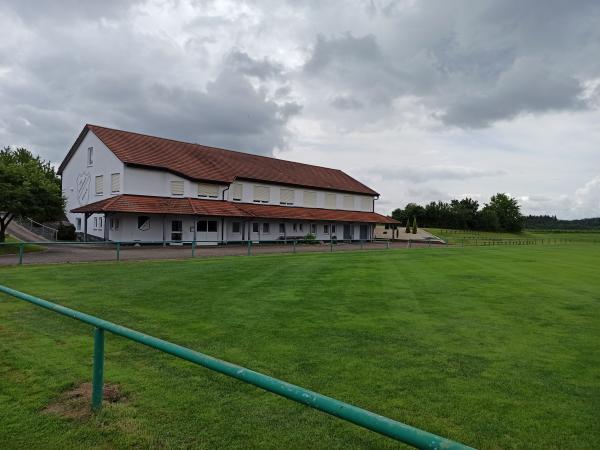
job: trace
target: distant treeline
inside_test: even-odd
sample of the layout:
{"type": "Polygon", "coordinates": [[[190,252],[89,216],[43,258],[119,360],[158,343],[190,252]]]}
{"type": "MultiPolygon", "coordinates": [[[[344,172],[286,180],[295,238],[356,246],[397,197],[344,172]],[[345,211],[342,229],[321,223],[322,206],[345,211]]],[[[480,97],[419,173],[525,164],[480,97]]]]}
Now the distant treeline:
{"type": "Polygon", "coordinates": [[[523,229],[523,220],[517,200],[505,194],[499,193],[491,197],[489,202],[480,209],[478,201],[468,198],[446,202],[432,202],[424,206],[413,203],[409,203],[404,209],[398,208],[392,212],[392,217],[403,224],[412,223],[415,216],[419,226],[488,231],[500,231],[517,232],[523,229]]]}
{"type": "Polygon", "coordinates": [[[524,216],[524,224],[525,228],[530,229],[557,230],[577,230],[600,229],[600,218],[590,218],[574,220],[559,220],[556,216],[542,215],[536,216],[534,215],[524,216]]]}

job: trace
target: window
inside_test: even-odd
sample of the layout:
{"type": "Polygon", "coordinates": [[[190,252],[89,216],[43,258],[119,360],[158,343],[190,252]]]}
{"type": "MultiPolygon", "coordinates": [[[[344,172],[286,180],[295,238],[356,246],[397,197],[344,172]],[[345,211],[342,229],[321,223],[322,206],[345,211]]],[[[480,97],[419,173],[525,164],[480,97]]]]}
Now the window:
{"type": "Polygon", "coordinates": [[[88,149],[87,156],[87,164],[88,166],[92,166],[93,164],[93,147],[89,147],[88,149]]]}
{"type": "Polygon", "coordinates": [[[120,174],[118,173],[114,173],[112,174],[111,175],[111,193],[118,193],[120,190],[120,174]]]}
{"type": "Polygon", "coordinates": [[[199,197],[208,198],[218,198],[219,188],[219,186],[214,184],[200,183],[198,185],[198,195],[199,197]]]}
{"type": "Polygon", "coordinates": [[[390,226],[389,224],[385,224],[385,229],[388,230],[390,226]]]}
{"type": "Polygon", "coordinates": [[[255,185],[254,188],[254,196],[253,201],[257,203],[268,203],[270,199],[270,188],[265,186],[259,186],[255,185]]]}
{"type": "Polygon", "coordinates": [[[217,232],[217,228],[218,226],[217,221],[212,220],[208,220],[210,221],[207,221],[207,231],[210,232],[217,232]]]}
{"type": "Polygon", "coordinates": [[[361,200],[361,209],[364,211],[371,211],[372,207],[372,199],[368,197],[362,197],[361,200]]]}
{"type": "Polygon", "coordinates": [[[301,222],[299,225],[299,231],[301,231],[302,233],[303,229],[303,225],[301,222]]]}
{"type": "Polygon", "coordinates": [[[263,223],[262,231],[266,234],[270,233],[270,224],[268,223],[263,223]]]}
{"type": "Polygon", "coordinates": [[[336,207],[336,194],[334,193],[327,193],[325,196],[325,206],[326,208],[335,209],[336,207]]]}
{"type": "Polygon", "coordinates": [[[259,231],[259,224],[257,223],[253,223],[252,226],[252,230],[254,233],[258,233],[259,231]]]}
{"type": "Polygon", "coordinates": [[[119,230],[120,220],[121,219],[115,218],[111,218],[110,221],[110,229],[116,231],[118,231],[119,230]]]}
{"type": "Polygon", "coordinates": [[[103,219],[104,218],[100,217],[98,219],[98,226],[100,229],[103,228],[103,219]]]}
{"type": "Polygon", "coordinates": [[[349,210],[355,209],[354,208],[354,197],[351,195],[344,195],[343,200],[343,205],[344,209],[349,210]]]}
{"type": "Polygon", "coordinates": [[[317,233],[317,228],[316,224],[311,224],[310,226],[311,234],[316,235],[317,233]]]}
{"type": "Polygon", "coordinates": [[[240,222],[233,222],[232,225],[232,233],[240,233],[241,229],[241,225],[240,222]]]}
{"type": "Polygon", "coordinates": [[[82,223],[82,219],[80,218],[76,218],[76,230],[80,231],[81,229],[82,223]]]}
{"type": "Polygon", "coordinates": [[[197,231],[200,232],[206,232],[208,227],[207,225],[207,221],[202,220],[197,222],[197,231]]]}
{"type": "Polygon", "coordinates": [[[183,196],[184,192],[184,182],[181,180],[176,180],[178,181],[172,180],[174,181],[170,181],[171,190],[171,194],[177,196],[183,196]]]}
{"type": "Polygon", "coordinates": [[[95,177],[95,193],[98,197],[99,196],[103,195],[103,176],[101,175],[95,177]]]}
{"type": "Polygon", "coordinates": [[[316,192],[312,191],[304,191],[304,206],[309,207],[315,207],[316,205],[316,192]]]}
{"type": "Polygon", "coordinates": [[[298,231],[297,230],[297,223],[293,223],[293,226],[292,227],[294,232],[298,231]]]}
{"type": "Polygon", "coordinates": [[[294,203],[294,192],[292,189],[288,189],[282,188],[280,191],[280,204],[283,205],[293,205],[294,203]]]}
{"type": "Polygon", "coordinates": [[[280,223],[279,226],[279,233],[281,234],[285,234],[285,225],[284,223],[280,223]]]}
{"type": "Polygon", "coordinates": [[[232,188],[232,199],[235,201],[241,201],[243,196],[243,185],[240,183],[233,183],[232,188]]]}
{"type": "Polygon", "coordinates": [[[329,225],[324,225],[324,234],[329,234],[329,225]]]}
{"type": "Polygon", "coordinates": [[[150,229],[150,217],[148,216],[138,216],[138,229],[142,231],[145,231],[150,229]]]}
{"type": "Polygon", "coordinates": [[[96,217],[94,217],[94,228],[96,229],[98,226],[98,218],[96,217]]]}
{"type": "Polygon", "coordinates": [[[331,225],[331,231],[332,235],[334,233],[336,233],[336,225],[331,225]]]}

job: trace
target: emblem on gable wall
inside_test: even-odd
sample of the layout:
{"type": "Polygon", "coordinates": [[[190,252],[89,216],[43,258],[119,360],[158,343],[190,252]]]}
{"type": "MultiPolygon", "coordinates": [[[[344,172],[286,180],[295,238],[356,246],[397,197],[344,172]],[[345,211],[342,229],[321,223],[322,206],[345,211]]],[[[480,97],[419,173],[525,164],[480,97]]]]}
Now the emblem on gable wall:
{"type": "Polygon", "coordinates": [[[77,196],[79,205],[86,205],[89,201],[89,195],[91,180],[91,176],[89,172],[81,172],[77,177],[76,181],[77,189],[77,196]]]}

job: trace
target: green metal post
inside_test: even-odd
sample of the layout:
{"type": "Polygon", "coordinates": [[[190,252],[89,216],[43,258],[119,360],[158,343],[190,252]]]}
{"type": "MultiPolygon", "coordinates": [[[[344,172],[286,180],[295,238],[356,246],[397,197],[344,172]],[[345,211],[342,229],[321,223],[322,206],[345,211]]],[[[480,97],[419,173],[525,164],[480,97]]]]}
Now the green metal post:
{"type": "Polygon", "coordinates": [[[196,242],[195,239],[192,243],[192,258],[195,257],[196,242]]]}
{"type": "Polygon", "coordinates": [[[293,242],[293,253],[296,253],[296,248],[297,242],[295,239],[293,242]]]}
{"type": "Polygon", "coordinates": [[[364,247],[364,243],[362,239],[360,242],[361,246],[361,251],[364,247]]]}
{"type": "Polygon", "coordinates": [[[116,246],[116,260],[119,261],[120,261],[120,241],[117,241],[116,246]]]}
{"type": "Polygon", "coordinates": [[[251,240],[248,240],[248,244],[247,253],[248,256],[251,256],[252,252],[251,254],[251,247],[252,243],[251,240]]]}
{"type": "Polygon", "coordinates": [[[388,249],[390,249],[390,243],[389,238],[386,243],[387,250],[388,249]]]}
{"type": "Polygon", "coordinates": [[[330,252],[333,252],[333,239],[330,239],[330,252]]]}
{"type": "Polygon", "coordinates": [[[24,242],[20,242],[18,247],[19,265],[22,265],[23,263],[24,246],[24,242]]]}
{"type": "Polygon", "coordinates": [[[94,333],[94,346],[93,367],[92,390],[92,411],[98,411],[102,408],[104,368],[104,330],[101,328],[95,328],[94,333]]]}

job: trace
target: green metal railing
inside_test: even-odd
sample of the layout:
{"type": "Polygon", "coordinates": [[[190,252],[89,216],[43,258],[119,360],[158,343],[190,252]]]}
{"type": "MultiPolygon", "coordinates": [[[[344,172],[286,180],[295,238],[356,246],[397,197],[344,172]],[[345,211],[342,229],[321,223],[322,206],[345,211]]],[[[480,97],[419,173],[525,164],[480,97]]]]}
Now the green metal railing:
{"type": "Polygon", "coordinates": [[[301,387],[207,355],[190,349],[113,323],[88,314],[77,311],[13,289],[0,285],[0,292],[68,317],[81,321],[94,327],[94,347],[92,389],[92,410],[97,411],[101,409],[103,395],[104,349],[105,331],[134,341],[255,386],[368,429],[372,431],[418,448],[429,449],[471,449],[464,445],[335,399],[301,387]]]}

